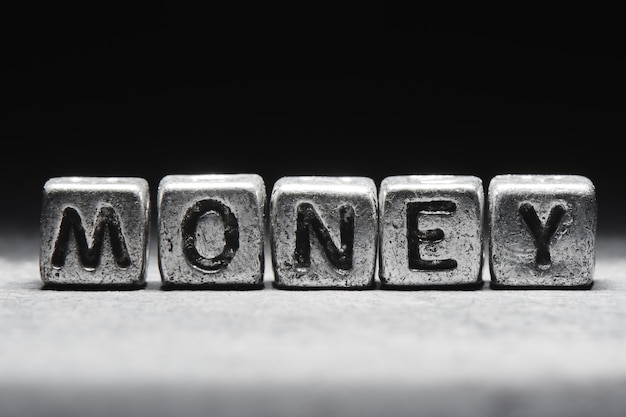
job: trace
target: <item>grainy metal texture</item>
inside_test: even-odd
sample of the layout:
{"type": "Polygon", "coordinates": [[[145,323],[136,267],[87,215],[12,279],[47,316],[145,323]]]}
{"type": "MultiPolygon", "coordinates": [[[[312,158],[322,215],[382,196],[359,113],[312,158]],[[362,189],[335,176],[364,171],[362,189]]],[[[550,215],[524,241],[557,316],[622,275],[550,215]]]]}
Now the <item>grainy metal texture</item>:
{"type": "Polygon", "coordinates": [[[383,178],[379,193],[379,276],[383,286],[419,287],[478,286],[482,284],[484,195],[483,183],[479,177],[460,175],[401,175],[383,178]]]}
{"type": "Polygon", "coordinates": [[[378,225],[377,212],[377,193],[376,186],[372,179],[366,177],[332,176],[294,176],[280,178],[274,185],[270,200],[270,236],[275,283],[278,288],[345,288],[354,289],[373,287],[376,262],[378,225]]]}
{"type": "Polygon", "coordinates": [[[575,175],[521,175],[512,174],[494,176],[490,182],[488,192],[490,269],[493,287],[562,287],[587,288],[592,285],[595,262],[595,239],[597,220],[597,205],[594,184],[586,177],[575,175]]]}
{"type": "Polygon", "coordinates": [[[52,177],[43,185],[43,199],[40,222],[40,275],[43,282],[49,285],[108,286],[140,286],[144,284],[148,254],[150,205],[149,186],[145,179],[126,177],[77,177],[52,177]]]}
{"type": "Polygon", "coordinates": [[[159,184],[157,196],[158,214],[158,241],[159,267],[163,284],[167,286],[263,286],[266,191],[262,177],[256,174],[207,174],[203,175],[169,175],[162,178],[159,184]]]}

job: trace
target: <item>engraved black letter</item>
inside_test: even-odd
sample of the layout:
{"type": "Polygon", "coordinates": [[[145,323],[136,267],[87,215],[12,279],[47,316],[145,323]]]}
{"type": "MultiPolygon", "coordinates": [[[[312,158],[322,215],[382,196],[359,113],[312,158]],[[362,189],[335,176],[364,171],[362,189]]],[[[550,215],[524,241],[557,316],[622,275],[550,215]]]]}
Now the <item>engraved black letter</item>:
{"type": "Polygon", "coordinates": [[[79,259],[84,268],[94,269],[100,264],[101,251],[105,232],[108,231],[112,252],[118,266],[124,268],[130,266],[130,259],[119,219],[113,207],[104,206],[97,212],[92,239],[92,246],[89,247],[80,215],[77,210],[71,207],[64,208],[59,231],[51,261],[53,266],[57,268],[63,267],[66,259],[69,241],[72,231],[77,245],[79,259]]]}
{"type": "Polygon", "coordinates": [[[238,223],[237,219],[231,211],[229,207],[218,201],[209,199],[196,202],[186,213],[181,224],[183,247],[183,253],[189,262],[194,266],[207,272],[217,271],[230,263],[239,247],[239,236],[238,223]],[[225,242],[223,250],[220,254],[212,258],[206,258],[199,253],[196,247],[196,233],[198,222],[201,216],[209,212],[216,212],[220,217],[224,226],[224,240],[225,242]]]}
{"type": "Polygon", "coordinates": [[[409,263],[409,268],[423,270],[440,270],[453,269],[457,267],[457,261],[453,259],[429,260],[423,260],[418,249],[421,242],[434,242],[443,240],[444,236],[443,230],[439,229],[420,230],[418,226],[418,217],[422,214],[431,214],[448,215],[456,212],[456,203],[449,201],[432,201],[428,202],[408,202],[407,207],[408,259],[409,263]]]}
{"type": "Polygon", "coordinates": [[[556,231],[565,212],[565,208],[560,205],[553,206],[544,227],[540,221],[533,206],[528,203],[524,203],[519,208],[519,213],[527,226],[534,239],[535,246],[537,250],[535,260],[538,265],[549,265],[551,262],[550,250],[549,249],[550,241],[556,231]]]}
{"type": "Polygon", "coordinates": [[[310,246],[309,227],[314,232],[326,255],[332,265],[339,269],[348,270],[352,268],[353,258],[354,228],[355,214],[352,207],[345,205],[340,207],[340,231],[341,247],[337,248],[331,238],[329,231],[323,224],[320,218],[311,204],[307,203],[300,203],[297,208],[297,218],[296,241],[294,256],[296,260],[296,267],[310,267],[310,246]]]}

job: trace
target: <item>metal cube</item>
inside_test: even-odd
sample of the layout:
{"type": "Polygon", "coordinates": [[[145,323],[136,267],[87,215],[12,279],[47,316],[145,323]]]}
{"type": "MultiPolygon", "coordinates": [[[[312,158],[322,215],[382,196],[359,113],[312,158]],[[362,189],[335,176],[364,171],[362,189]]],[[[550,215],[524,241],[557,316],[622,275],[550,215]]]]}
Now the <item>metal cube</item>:
{"type": "Polygon", "coordinates": [[[474,176],[458,175],[398,175],[384,178],[381,182],[379,197],[379,277],[383,287],[396,287],[451,288],[459,286],[482,286],[484,195],[482,179],[474,176]]]}
{"type": "Polygon", "coordinates": [[[275,284],[279,288],[336,288],[359,289],[373,287],[376,262],[378,221],[376,185],[372,179],[365,177],[337,176],[292,176],[279,178],[274,185],[270,200],[270,236],[275,284]]]}
{"type": "Polygon", "coordinates": [[[595,261],[595,239],[597,220],[597,205],[594,184],[586,177],[575,175],[533,175],[512,174],[495,176],[490,182],[488,192],[490,266],[491,282],[494,287],[588,288],[592,286],[595,261]]]}
{"type": "Polygon", "coordinates": [[[226,286],[259,287],[263,286],[264,262],[266,191],[262,177],[256,174],[200,174],[196,175],[169,175],[162,178],[159,184],[157,194],[159,235],[158,240],[159,265],[162,282],[165,287],[187,286],[200,287],[222,287],[226,286]]]}
{"type": "Polygon", "coordinates": [[[44,284],[55,286],[144,286],[149,244],[150,199],[148,182],[144,178],[122,177],[76,177],[49,178],[43,186],[43,199],[40,222],[40,254],[39,258],[40,276],[44,284]]]}

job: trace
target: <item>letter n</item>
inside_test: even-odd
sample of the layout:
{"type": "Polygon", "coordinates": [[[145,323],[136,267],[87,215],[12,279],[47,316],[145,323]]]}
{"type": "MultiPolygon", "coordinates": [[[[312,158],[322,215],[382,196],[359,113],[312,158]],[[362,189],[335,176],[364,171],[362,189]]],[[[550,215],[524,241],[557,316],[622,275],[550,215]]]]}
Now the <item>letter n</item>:
{"type": "Polygon", "coordinates": [[[296,260],[296,267],[310,267],[310,230],[314,233],[322,247],[324,253],[332,265],[338,269],[347,270],[352,269],[353,261],[354,227],[355,219],[354,209],[350,206],[346,205],[340,207],[339,211],[340,217],[340,245],[339,247],[333,242],[328,229],[323,223],[312,204],[308,203],[302,203],[297,206],[297,223],[295,249],[294,256],[296,260]]]}

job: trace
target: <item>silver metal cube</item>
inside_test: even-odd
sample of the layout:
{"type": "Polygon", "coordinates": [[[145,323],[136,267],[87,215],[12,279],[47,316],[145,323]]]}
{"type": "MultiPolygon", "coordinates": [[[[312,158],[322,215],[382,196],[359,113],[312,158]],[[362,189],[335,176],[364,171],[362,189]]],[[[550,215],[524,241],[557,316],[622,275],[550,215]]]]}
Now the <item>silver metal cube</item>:
{"type": "Polygon", "coordinates": [[[169,175],[162,178],[159,184],[157,194],[158,216],[158,240],[159,266],[164,287],[262,287],[264,277],[264,257],[266,190],[262,177],[256,174],[198,174],[194,175],[169,175]]]}
{"type": "Polygon", "coordinates": [[[365,177],[339,176],[289,176],[278,179],[274,185],[270,200],[270,236],[275,284],[279,288],[337,288],[358,289],[371,288],[374,284],[377,248],[377,233],[378,229],[376,185],[372,179],[365,177]]]}
{"type": "Polygon", "coordinates": [[[150,200],[148,181],[142,178],[124,177],[85,177],[78,176],[49,178],[43,186],[43,198],[40,222],[40,251],[39,262],[41,279],[46,285],[98,287],[119,286],[136,287],[144,286],[149,246],[150,200]]]}
{"type": "Polygon", "coordinates": [[[478,287],[482,285],[483,246],[484,192],[482,180],[478,177],[466,175],[398,175],[384,178],[381,182],[379,194],[379,277],[383,287],[447,288],[466,287],[478,287]]]}
{"type": "Polygon", "coordinates": [[[597,205],[594,184],[587,177],[575,175],[548,175],[510,174],[495,176],[490,182],[488,190],[488,212],[491,285],[495,287],[588,288],[593,284],[593,275],[595,264],[595,239],[597,220],[597,205]]]}

